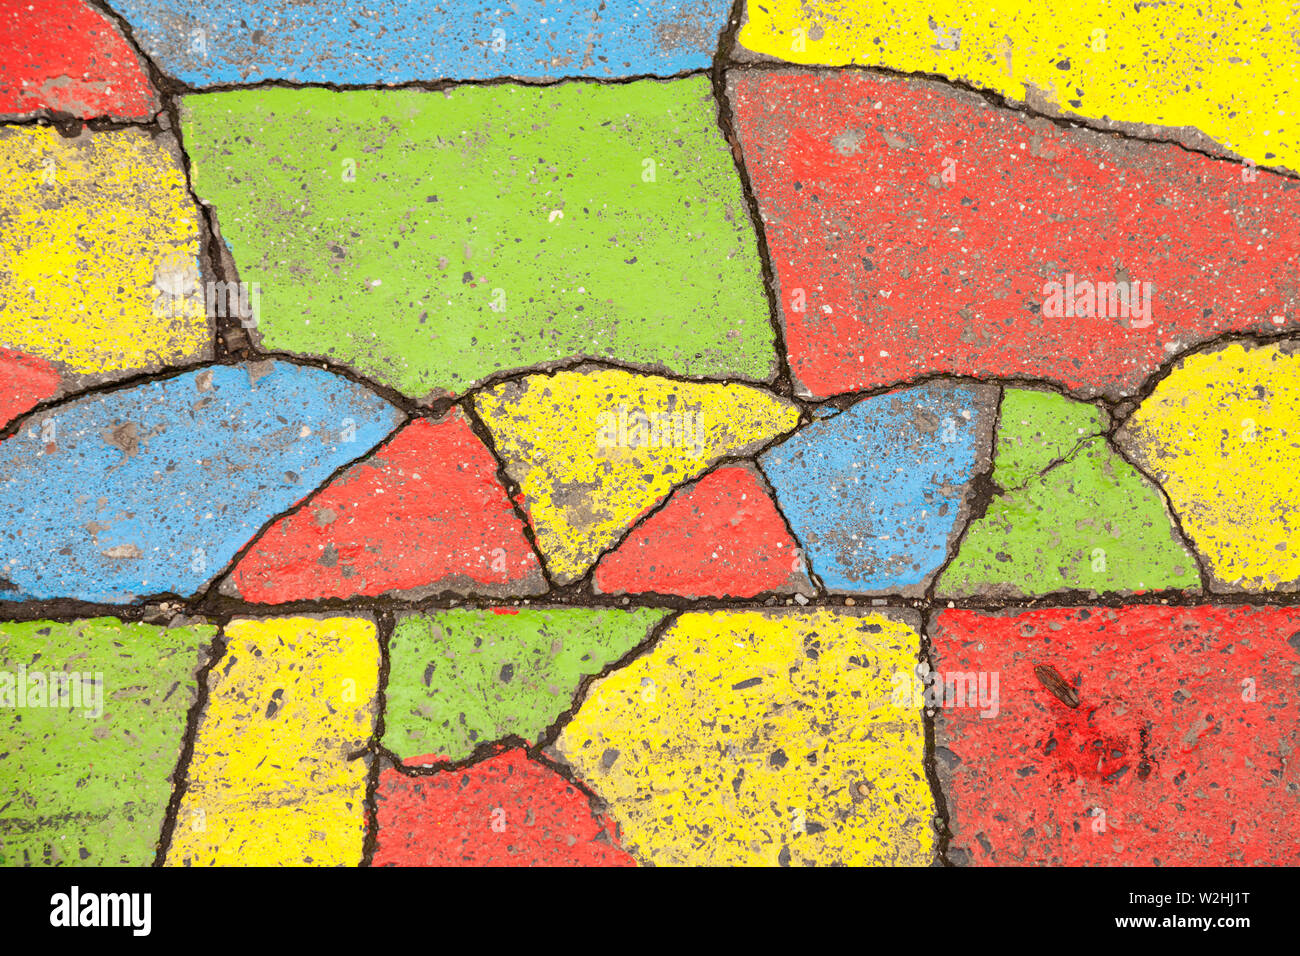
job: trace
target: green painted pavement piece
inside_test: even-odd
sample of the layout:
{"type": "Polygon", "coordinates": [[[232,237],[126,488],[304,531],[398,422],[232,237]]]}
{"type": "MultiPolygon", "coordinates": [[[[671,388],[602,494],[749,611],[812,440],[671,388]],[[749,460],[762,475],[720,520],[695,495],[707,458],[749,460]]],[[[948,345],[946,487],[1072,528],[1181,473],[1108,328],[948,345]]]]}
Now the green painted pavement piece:
{"type": "Polygon", "coordinates": [[[554,720],[569,707],[583,676],[596,674],[646,639],[651,628],[669,613],[666,609],[520,609],[517,614],[467,609],[409,615],[398,620],[390,645],[390,673],[386,694],[384,745],[403,759],[431,755],[456,760],[468,756],[476,746],[515,734],[533,743],[554,720]]]}
{"type": "MultiPolygon", "coordinates": [[[[0,863],[11,865],[147,866],[153,862],[172,786],[171,778],[180,756],[188,712],[197,695],[196,672],[217,628],[205,625],[166,628],[99,617],[65,624],[47,621],[0,624],[0,863]],[[94,677],[80,682],[81,706],[49,706],[49,673],[102,676],[102,713],[96,717],[94,677]],[[24,699],[16,685],[21,677],[27,692],[46,686],[41,707],[33,692],[24,699]]],[[[71,686],[64,700],[74,704],[71,686]]]]}
{"type": "Polygon", "coordinates": [[[1103,433],[1109,425],[1109,417],[1105,410],[1095,405],[1072,400],[1054,392],[1019,388],[1006,388],[1003,394],[995,452],[993,481],[1002,488],[1009,490],[1023,486],[1053,462],[1069,455],[1083,439],[1103,433]]]}
{"type": "Polygon", "coordinates": [[[1020,489],[995,497],[984,516],[972,522],[955,558],[939,579],[935,594],[941,598],[974,596],[1003,598],[1041,595],[1063,590],[1083,590],[1097,593],[1199,588],[1196,562],[1181,541],[1159,490],[1108,447],[1104,438],[1088,439],[1076,454],[1020,489]]]}
{"type": "Polygon", "coordinates": [[[261,341],[266,349],[330,358],[417,398],[460,392],[500,372],[578,356],[614,360],[687,375],[770,380],[777,363],[755,236],[706,76],[670,81],[464,86],[441,92],[404,90],[338,92],[320,89],[261,89],[186,96],[181,120],[197,193],[214,207],[243,282],[259,285],[261,341]]]}

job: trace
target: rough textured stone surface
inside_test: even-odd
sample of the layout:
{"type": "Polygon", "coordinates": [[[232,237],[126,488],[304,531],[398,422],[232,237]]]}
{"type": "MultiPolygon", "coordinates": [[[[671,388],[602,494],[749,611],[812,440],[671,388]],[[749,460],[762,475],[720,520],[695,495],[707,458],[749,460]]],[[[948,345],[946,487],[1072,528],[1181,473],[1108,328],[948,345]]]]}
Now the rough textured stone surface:
{"type": "Polygon", "coordinates": [[[515,735],[531,744],[570,706],[582,680],[616,662],[644,640],[667,612],[655,609],[497,608],[489,610],[453,610],[406,616],[398,620],[389,646],[390,666],[383,742],[387,748],[408,763],[465,759],[479,746],[515,735]]]}
{"type": "Polygon", "coordinates": [[[0,866],[147,866],[154,863],[189,711],[197,691],[196,675],[217,628],[205,625],[166,628],[99,618],[66,623],[43,621],[0,625],[0,866]]]}
{"type": "Polygon", "coordinates": [[[578,76],[608,78],[707,69],[732,5],[728,0],[530,0],[503,5],[483,0],[451,0],[432,4],[422,0],[305,0],[277,6],[249,0],[115,0],[114,6],[132,23],[137,39],[166,72],[194,86],[254,83],[271,78],[301,83],[382,84],[444,79],[467,80],[510,76],[539,79],[578,76]]]}
{"type": "Polygon", "coordinates": [[[857,0],[751,0],[738,41],[743,48],[791,62],[830,65],[859,64],[942,76],[988,90],[1048,114],[1169,128],[1142,130],[1148,135],[1179,138],[1195,145],[1214,144],[1261,164],[1300,169],[1300,144],[1292,102],[1295,11],[1286,1],[1274,0],[1246,6],[1227,0],[1132,5],[1077,2],[1046,5],[1023,0],[976,8],[963,0],[900,0],[886,4],[857,0]]]}
{"type": "Polygon", "coordinates": [[[802,554],[757,472],[749,464],[721,467],[692,484],[677,489],[661,509],[631,531],[624,541],[598,563],[592,580],[596,591],[606,593],[658,593],[692,597],[752,597],[767,592],[813,592],[802,554]]]}
{"type": "Polygon", "coordinates": [[[967,516],[974,477],[987,470],[996,403],[996,390],[985,386],[932,383],[861,400],[846,411],[828,414],[762,455],[759,460],[798,539],[804,544],[813,569],[829,590],[856,593],[890,592],[920,596],[946,558],[967,516]]]}
{"type": "Polygon", "coordinates": [[[797,408],[787,400],[751,386],[684,382],[608,369],[591,369],[530,376],[494,387],[476,395],[475,406],[488,425],[511,478],[517,482],[543,557],[555,579],[564,584],[583,575],[608,547],[615,545],[629,526],[679,484],[696,478],[722,457],[749,455],[798,424],[797,408]]]}
{"type": "Polygon", "coordinates": [[[222,590],[261,603],[393,593],[409,600],[437,593],[534,594],[546,589],[537,559],[496,473],[497,464],[457,408],[436,422],[423,418],[407,424],[373,456],[347,470],[314,496],[304,508],[272,525],[233,570],[222,590]]]}
{"type": "Polygon", "coordinates": [[[84,119],[101,117],[148,122],[161,107],[139,56],[105,14],[83,0],[0,0],[0,48],[6,52],[0,59],[0,117],[27,117],[44,113],[65,114],[84,119]]]}
{"type": "Polygon", "coordinates": [[[1300,740],[1300,652],[1296,648],[1300,612],[1291,608],[1142,606],[1050,609],[992,614],[956,610],[941,612],[929,629],[937,671],[946,679],[997,675],[998,712],[991,719],[970,705],[941,707],[935,721],[938,765],[953,834],[950,853],[957,861],[983,865],[1107,865],[1150,866],[1295,865],[1300,856],[1297,843],[1289,838],[1300,784],[1291,756],[1300,740]],[[1078,697],[1074,708],[1046,689],[1034,668],[1052,667],[1078,697]]]}
{"type": "Polygon", "coordinates": [[[1291,180],[1168,145],[1127,140],[994,107],[977,95],[926,81],[851,72],[732,73],[737,127],[771,246],[790,363],[803,391],[819,396],[890,384],[933,373],[1049,379],[1079,393],[1116,398],[1133,393],[1172,354],[1228,330],[1292,328],[1300,321],[1300,194],[1291,180]],[[1137,283],[1140,296],[1121,309],[1118,282],[1137,283]]]}
{"type": "Polygon", "coordinates": [[[513,750],[463,769],[414,778],[390,769],[382,772],[376,797],[379,831],[373,866],[632,866],[636,861],[619,847],[611,824],[594,813],[588,797],[554,771],[531,760],[523,751],[513,750]]]}
{"type": "Polygon", "coordinates": [[[955,556],[936,583],[937,597],[1017,598],[1073,590],[1100,593],[1199,588],[1200,580],[1196,560],[1183,543],[1159,489],[1113,451],[1100,432],[1105,415],[1093,406],[1072,402],[1051,393],[1011,389],[1004,393],[995,455],[994,482],[1007,481],[1011,488],[993,498],[982,515],[971,522],[955,556]]]}
{"type": "Polygon", "coordinates": [[[211,357],[212,344],[198,262],[200,244],[198,212],[189,195],[178,149],[167,133],[153,139],[145,130],[84,131],[72,139],[47,126],[0,126],[0,167],[6,171],[0,198],[0,346],[49,361],[72,388],[211,357]]]}
{"type": "Polygon", "coordinates": [[[170,593],[190,597],[219,572],[266,521],[307,494],[344,463],[367,452],[400,422],[400,414],[370,391],[327,372],[276,361],[238,366],[218,366],[71,401],[26,419],[21,432],[0,443],[0,599],[66,598],[126,604],[141,596],[170,593]]]}
{"type": "Polygon", "coordinates": [[[261,286],[260,338],[267,348],[329,357],[416,398],[464,389],[502,372],[581,356],[652,365],[683,374],[766,379],[775,373],[773,336],[753,231],[732,158],[718,128],[707,77],[665,83],[466,86],[440,92],[263,89],[186,97],[181,114],[199,196],[214,205],[242,279],[261,286]]]}
{"type": "Polygon", "coordinates": [[[923,766],[924,737],[920,709],[890,707],[895,673],[910,674],[920,655],[917,625],[907,618],[842,610],[683,613],[651,651],[592,685],[581,708],[559,737],[555,749],[608,805],[627,849],[640,860],[661,864],[868,864],[923,865],[933,861],[935,805],[923,766]]]}
{"type": "Polygon", "coordinates": [[[999,408],[999,425],[996,438],[992,481],[1007,492],[1023,487],[1056,462],[1062,461],[1080,448],[1089,438],[1105,433],[1109,426],[1109,415],[1099,406],[1072,400],[1055,392],[1014,387],[1003,390],[999,408]]]}
{"type": "Polygon", "coordinates": [[[54,396],[60,387],[61,381],[57,369],[48,361],[22,353],[0,348],[0,428],[5,426],[14,418],[29,410],[37,404],[54,396]]]}
{"type": "Polygon", "coordinates": [[[1224,591],[1294,591],[1300,588],[1300,550],[1295,545],[1300,526],[1300,358],[1294,341],[1259,347],[1232,343],[1183,358],[1128,420],[1116,438],[1123,449],[1163,486],[1190,539],[1206,560],[1214,588],[1224,591]]]}
{"type": "Polygon", "coordinates": [[[380,659],[374,624],[361,618],[294,618],[233,620],[225,629],[227,652],[209,675],[208,700],[198,729],[185,792],[167,858],[168,865],[242,865],[247,866],[358,865],[361,861],[364,834],[367,761],[358,755],[369,743],[375,721],[380,659]]]}

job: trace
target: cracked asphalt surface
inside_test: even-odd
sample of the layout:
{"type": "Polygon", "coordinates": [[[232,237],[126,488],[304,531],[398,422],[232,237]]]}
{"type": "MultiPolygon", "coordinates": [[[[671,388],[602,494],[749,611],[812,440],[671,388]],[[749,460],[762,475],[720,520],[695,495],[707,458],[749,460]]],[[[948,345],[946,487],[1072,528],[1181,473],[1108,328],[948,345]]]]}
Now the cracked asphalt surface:
{"type": "Polygon", "coordinates": [[[957,4],[695,0],[448,5],[304,2],[282,12],[249,1],[0,2],[0,592],[0,865],[1294,865],[1300,685],[1300,213],[1289,8],[1269,3],[1244,15],[1227,3],[1058,12],[1020,2],[976,22],[957,4]],[[1202,57],[1210,41],[1243,57],[1202,57]]]}

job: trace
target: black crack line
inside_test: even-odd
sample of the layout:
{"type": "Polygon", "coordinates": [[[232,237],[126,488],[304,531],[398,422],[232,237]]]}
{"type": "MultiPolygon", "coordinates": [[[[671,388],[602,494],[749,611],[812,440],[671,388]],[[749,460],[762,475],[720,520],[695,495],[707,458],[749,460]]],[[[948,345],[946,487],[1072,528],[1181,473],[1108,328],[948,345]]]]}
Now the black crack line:
{"type": "Polygon", "coordinates": [[[245,357],[232,358],[224,364],[255,364],[273,361],[279,361],[303,367],[320,369],[342,378],[378,396],[410,418],[427,417],[440,417],[453,402],[448,400],[424,404],[388,385],[368,377],[349,366],[325,356],[275,351],[251,350],[245,357]]]}
{"type": "MultiPolygon", "coordinates": [[[[1047,122],[1066,131],[1083,130],[1144,144],[1171,146],[1204,158],[1241,166],[1247,158],[1232,151],[1214,137],[1193,126],[1174,127],[1068,114],[1057,115],[1039,110],[1028,103],[1010,99],[998,92],[938,73],[902,70],[878,65],[861,64],[829,65],[797,64],[780,61],[733,60],[725,66],[729,72],[750,73],[801,73],[816,76],[857,73],[898,80],[922,81],[979,97],[992,107],[1047,122]],[[1171,135],[1182,129],[1217,148],[1190,145],[1171,135]]],[[[1300,174],[1281,166],[1256,165],[1256,169],[1287,180],[1300,181],[1300,174]]]]}
{"type": "Polygon", "coordinates": [[[96,133],[121,132],[134,130],[146,133],[155,138],[166,130],[164,109],[147,117],[123,118],[104,116],[83,118],[66,112],[45,108],[28,114],[0,114],[0,127],[39,127],[53,129],[66,139],[75,139],[85,131],[96,133]]]}
{"type": "Polygon", "coordinates": [[[962,609],[974,611],[1015,613],[1048,608],[1124,608],[1140,606],[1197,607],[1300,607],[1300,590],[1255,591],[1203,590],[1199,587],[1187,590],[1152,590],[1139,593],[1060,590],[1041,595],[1013,597],[911,597],[895,593],[841,591],[808,598],[802,606],[789,594],[761,595],[753,599],[693,598],[662,594],[627,596],[560,593],[509,597],[447,593],[408,602],[390,594],[373,597],[310,599],[274,604],[258,604],[221,596],[202,609],[174,595],[150,603],[104,604],[65,599],[0,603],[0,621],[12,623],[39,621],[70,623],[96,617],[166,626],[245,619],[266,620],[298,616],[366,618],[386,611],[402,616],[459,609],[484,610],[503,608],[570,608],[628,610],[647,608],[697,612],[798,611],[847,608],[898,610],[962,609]]]}
{"type": "Polygon", "coordinates": [[[606,827],[595,839],[601,842],[606,842],[603,838],[608,831],[612,829],[615,837],[619,842],[613,845],[634,858],[639,865],[645,865],[648,861],[630,848],[622,843],[622,835],[618,830],[618,823],[611,813],[607,802],[583,780],[579,779],[573,770],[568,765],[546,753],[529,753],[530,758],[548,769],[563,779],[586,798],[593,819],[606,827]]]}
{"type": "MultiPolygon", "coordinates": [[[[133,26],[104,0],[87,0],[89,6],[99,11],[115,26],[143,69],[157,95],[162,107],[155,120],[175,143],[185,181],[187,194],[195,210],[199,235],[201,281],[218,282],[237,281],[237,276],[226,274],[219,235],[212,209],[198,197],[194,187],[191,158],[185,147],[178,100],[172,87],[172,82],[146,53],[142,44],[136,38],[133,26]]],[[[214,322],[205,294],[205,312],[211,330],[213,355],[222,359],[232,352],[228,347],[229,323],[214,322]]]]}
{"type": "Polygon", "coordinates": [[[651,651],[680,616],[682,612],[661,606],[665,616],[648,627],[646,637],[618,659],[608,663],[597,672],[583,676],[570,695],[570,703],[541,733],[536,740],[526,739],[515,733],[477,744],[467,756],[453,760],[437,760],[419,764],[410,764],[389,749],[382,747],[382,754],[392,764],[395,771],[407,777],[425,777],[459,771],[494,758],[510,750],[524,750],[531,759],[543,762],[555,769],[570,782],[589,792],[588,788],[553,751],[555,741],[563,730],[581,708],[591,685],[651,651]]]}
{"type": "MultiPolygon", "coordinates": [[[[639,658],[647,655],[658,646],[666,634],[677,622],[683,612],[673,609],[660,620],[649,627],[645,638],[621,657],[607,664],[596,673],[584,676],[573,693],[570,705],[547,728],[536,743],[530,747],[530,753],[540,757],[550,752],[557,764],[568,767],[554,750],[559,736],[585,703],[592,685],[617,671],[624,669],[639,658]]],[[[571,771],[566,776],[572,781],[578,781],[571,771]]]]}
{"type": "Polygon", "coordinates": [[[63,391],[23,412],[0,428],[0,441],[18,433],[26,422],[38,416],[58,411],[61,407],[83,400],[126,390],[156,382],[166,381],[188,373],[219,367],[256,366],[277,361],[304,368],[320,369],[347,380],[384,400],[410,418],[423,417],[440,417],[453,402],[449,400],[428,406],[423,406],[390,387],[366,378],[348,367],[317,358],[291,353],[252,353],[240,356],[228,354],[221,358],[210,357],[158,369],[134,372],[79,389],[63,391]]]}
{"type": "Polygon", "coordinates": [[[195,670],[196,690],[195,699],[189,710],[178,761],[171,777],[172,789],[165,813],[153,863],[154,868],[164,866],[172,843],[182,801],[189,788],[189,772],[195,750],[198,733],[207,709],[210,693],[209,681],[215,668],[224,658],[228,645],[223,624],[206,647],[207,659],[195,670]]]}
{"type": "Polygon", "coordinates": [[[552,377],[559,373],[607,370],[623,371],[632,374],[655,377],[678,383],[700,385],[731,385],[762,390],[786,400],[799,401],[791,396],[775,392],[771,379],[760,379],[731,375],[695,374],[679,372],[659,362],[640,362],[612,357],[586,356],[571,356],[500,372],[476,381],[457,395],[457,399],[475,396],[481,392],[494,390],[506,384],[518,382],[536,376],[552,377]]]}
{"type": "Polygon", "coordinates": [[[0,440],[5,440],[19,433],[27,422],[41,416],[57,412],[61,407],[86,399],[131,389],[141,385],[169,380],[191,372],[195,372],[221,364],[209,357],[192,363],[170,366],[157,370],[148,370],[126,374],[122,377],[83,388],[59,393],[54,397],[43,401],[24,411],[0,428],[0,440]]]}
{"type": "Polygon", "coordinates": [[[555,77],[533,77],[508,74],[484,78],[442,78],[430,80],[412,80],[389,84],[379,83],[348,84],[322,80],[301,81],[268,78],[247,83],[231,83],[194,86],[175,78],[166,78],[166,88],[169,94],[178,98],[276,89],[299,91],[319,90],[340,93],[365,92],[396,92],[413,91],[444,94],[462,88],[509,86],[537,89],[571,85],[616,86],[648,82],[669,83],[710,75],[708,68],[693,68],[666,74],[643,73],[606,77],[571,75],[555,77]]]}
{"type": "Polygon", "coordinates": [[[946,557],[929,579],[924,590],[925,600],[933,604],[939,581],[959,554],[963,543],[972,526],[986,515],[988,508],[997,495],[999,490],[992,478],[996,465],[997,441],[1001,426],[1002,406],[1006,390],[989,382],[982,382],[982,386],[998,388],[994,399],[994,414],[986,446],[988,465],[984,470],[974,475],[969,483],[962,505],[966,512],[966,520],[954,536],[950,533],[946,557]]]}
{"type": "Polygon", "coordinates": [[[1248,331],[1226,331],[1213,337],[1199,341],[1171,355],[1151,374],[1145,379],[1141,387],[1125,401],[1125,413],[1114,415],[1109,433],[1112,437],[1123,429],[1133,414],[1177,368],[1192,357],[1211,353],[1235,344],[1248,348],[1264,348],[1281,345],[1290,345],[1300,351],[1300,329],[1293,326],[1275,332],[1262,330],[1248,331]]]}
{"type": "Polygon", "coordinates": [[[823,597],[831,593],[814,569],[809,551],[793,526],[781,504],[775,487],[756,457],[753,463],[754,472],[758,475],[759,481],[781,520],[790,538],[794,543],[798,551],[804,572],[813,589],[813,596],[823,597]]]}
{"type": "Polygon", "coordinates": [[[378,444],[336,467],[322,482],[309,491],[295,504],[288,509],[270,517],[262,524],[250,539],[194,597],[194,606],[200,609],[213,607],[212,598],[221,589],[222,585],[247,554],[257,545],[268,530],[279,522],[285,520],[306,508],[342,476],[357,465],[370,460],[387,448],[411,420],[405,419],[396,424],[388,435],[378,444]]]}
{"type": "MultiPolygon", "coordinates": [[[[1031,486],[1039,484],[1052,471],[1076,459],[1085,446],[1096,439],[1104,439],[1108,436],[1106,431],[1097,431],[1080,437],[1065,454],[1052,460],[1035,474],[1021,484],[1010,487],[1004,488],[993,483],[996,490],[995,498],[1004,497],[1027,489],[1031,486]]],[[[997,437],[995,434],[995,454],[997,437]]]]}
{"type": "Polygon", "coordinates": [[[1165,511],[1170,519],[1170,525],[1174,530],[1177,538],[1196,563],[1202,591],[1209,595],[1215,594],[1214,580],[1209,568],[1208,560],[1196,546],[1191,535],[1185,529],[1182,518],[1174,507],[1171,498],[1163,485],[1126,453],[1114,436],[1108,435],[1106,441],[1108,448],[1158,491],[1165,511]]]}
{"type": "MultiPolygon", "coordinates": [[[[934,800],[935,814],[930,824],[936,838],[935,855],[935,865],[948,867],[953,865],[949,857],[949,848],[952,836],[951,817],[937,762],[937,720],[939,708],[930,709],[923,698],[920,714],[924,738],[923,768],[934,800]]],[[[919,642],[918,665],[926,663],[932,675],[938,671],[933,644],[929,635],[932,624],[932,615],[923,615],[918,628],[919,642]]]]}
{"type": "Polygon", "coordinates": [[[583,593],[588,592],[594,593],[594,576],[596,568],[603,559],[619,549],[635,532],[667,506],[678,490],[697,483],[721,468],[729,465],[748,464],[757,467],[757,458],[774,446],[787,440],[812,421],[809,415],[801,410],[799,419],[794,426],[752,447],[746,452],[725,454],[715,459],[695,477],[672,486],[664,496],[655,503],[630,525],[624,528],[615,541],[600,551],[585,572],[567,586],[571,591],[583,593]]]}
{"type": "Polygon", "coordinates": [[[711,70],[711,79],[717,110],[718,126],[728,146],[741,186],[761,266],[762,281],[769,308],[769,321],[773,337],[777,373],[773,387],[782,395],[793,396],[795,391],[793,374],[789,362],[776,273],[766,232],[766,226],[745,158],[743,144],[738,134],[726,76],[727,62],[735,45],[743,14],[745,0],[735,0],[727,22],[720,35],[711,70]]]}
{"type": "Polygon", "coordinates": [[[364,804],[366,824],[361,866],[368,867],[372,865],[379,839],[378,792],[383,756],[380,750],[386,727],[387,690],[391,669],[390,645],[395,624],[395,616],[390,610],[381,610],[375,615],[376,633],[380,662],[378,681],[374,705],[376,716],[370,745],[367,756],[369,760],[364,804]]]}
{"type": "Polygon", "coordinates": [[[505,458],[497,448],[495,437],[476,409],[473,399],[466,397],[459,405],[466,420],[495,463],[497,480],[506,495],[513,513],[535,558],[548,591],[555,591],[558,587],[536,538],[536,533],[523,507],[524,494],[520,485],[510,474],[505,458]]]}

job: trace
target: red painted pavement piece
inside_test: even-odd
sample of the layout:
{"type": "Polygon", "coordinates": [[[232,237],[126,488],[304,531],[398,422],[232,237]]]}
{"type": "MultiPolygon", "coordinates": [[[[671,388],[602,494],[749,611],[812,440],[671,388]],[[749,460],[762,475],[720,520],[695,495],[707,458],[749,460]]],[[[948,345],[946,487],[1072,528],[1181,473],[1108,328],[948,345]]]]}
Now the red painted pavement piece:
{"type": "Polygon", "coordinates": [[[409,597],[445,591],[499,594],[539,594],[545,587],[537,560],[497,475],[495,461],[457,408],[437,422],[421,418],[405,426],[371,458],[348,469],[297,512],[274,524],[234,569],[225,588],[253,602],[276,603],[300,599],[370,596],[401,590],[409,597]]]}
{"type": "Polygon", "coordinates": [[[60,385],[60,376],[56,368],[43,359],[16,351],[0,348],[0,427],[56,393],[60,385]]]}
{"type": "Polygon", "coordinates": [[[802,392],[822,396],[903,381],[930,373],[1047,377],[1083,395],[1132,393],[1173,352],[1226,330],[1294,328],[1300,320],[1300,188],[1292,181],[1172,146],[1057,126],[992,106],[975,95],[928,82],[846,72],[816,74],[782,71],[732,74],[737,125],[773,255],[789,358],[802,392]],[[1071,272],[1077,283],[1128,279],[1154,283],[1150,326],[1130,329],[1133,318],[1045,317],[1045,282],[1064,283],[1071,272]]]}
{"type": "Polygon", "coordinates": [[[612,828],[594,816],[587,796],[550,769],[530,760],[522,750],[513,750],[465,768],[422,777],[408,777],[391,768],[381,773],[377,790],[378,838],[374,866],[633,866],[636,861],[616,844],[612,828]]]}
{"type": "Polygon", "coordinates": [[[617,549],[604,557],[598,565],[593,579],[599,593],[655,593],[697,597],[752,597],[763,592],[811,589],[797,545],[756,473],[748,465],[721,467],[693,484],[677,489],[664,507],[635,529],[617,549]]]}
{"type": "Polygon", "coordinates": [[[1294,865],[1300,861],[1295,808],[1300,800],[1300,765],[1290,757],[1300,743],[1300,608],[1134,606],[1050,609],[1000,615],[956,610],[942,612],[930,629],[939,675],[998,673],[998,713],[985,719],[977,707],[943,706],[936,717],[937,758],[953,831],[952,852],[976,864],[1157,865],[1294,865]],[[1077,708],[1062,702],[1034,674],[1038,665],[1052,666],[1078,694],[1077,708]]]}
{"type": "Polygon", "coordinates": [[[157,97],[138,55],[107,16],[81,0],[0,0],[0,115],[30,115],[46,110],[86,119],[105,116],[125,120],[148,120],[160,110],[157,97]]]}

